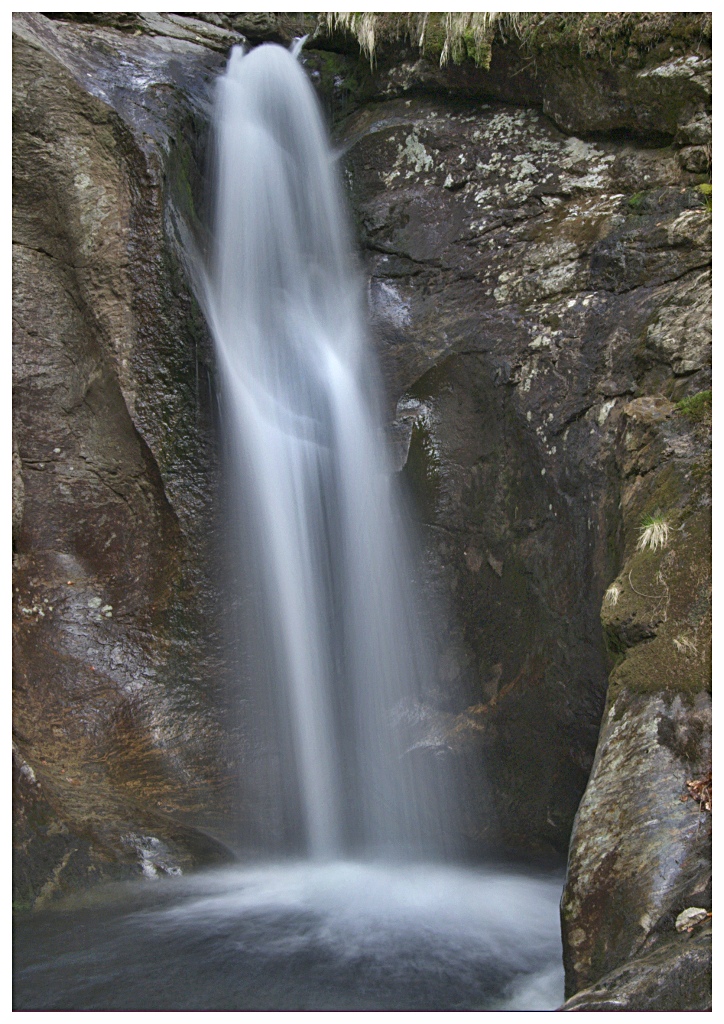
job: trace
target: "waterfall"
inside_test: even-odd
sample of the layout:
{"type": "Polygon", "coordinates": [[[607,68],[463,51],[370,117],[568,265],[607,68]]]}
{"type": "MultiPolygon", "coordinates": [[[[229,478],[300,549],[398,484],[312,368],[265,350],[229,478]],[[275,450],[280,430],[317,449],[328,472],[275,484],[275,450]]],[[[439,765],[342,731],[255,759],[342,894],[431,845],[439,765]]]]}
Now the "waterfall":
{"type": "Polygon", "coordinates": [[[252,804],[260,821],[258,837],[238,863],[169,879],[168,884],[128,883],[62,914],[32,914],[16,931],[14,1009],[67,1010],[397,1011],[553,1009],[563,998],[559,912],[561,875],[456,863],[455,784],[448,777],[449,752],[424,709],[434,688],[406,537],[381,434],[374,362],[366,345],[362,298],[341,192],[313,92],[293,55],[266,44],[247,55],[235,49],[218,89],[216,112],[216,200],[209,265],[191,270],[216,343],[227,460],[230,576],[236,575],[240,659],[238,697],[257,736],[242,735],[240,785],[245,787],[244,829],[248,832],[252,804]]]}
{"type": "Polygon", "coordinates": [[[285,841],[313,858],[327,859],[349,854],[441,853],[453,836],[444,754],[416,749],[404,726],[424,698],[430,679],[430,661],[418,619],[410,556],[382,436],[374,363],[367,343],[360,282],[356,273],[342,192],[313,89],[295,57],[277,45],[264,45],[247,54],[235,47],[218,86],[215,111],[216,159],[213,249],[202,298],[214,338],[220,371],[234,529],[230,531],[245,589],[241,625],[246,671],[265,748],[257,755],[258,801],[285,841]]]}

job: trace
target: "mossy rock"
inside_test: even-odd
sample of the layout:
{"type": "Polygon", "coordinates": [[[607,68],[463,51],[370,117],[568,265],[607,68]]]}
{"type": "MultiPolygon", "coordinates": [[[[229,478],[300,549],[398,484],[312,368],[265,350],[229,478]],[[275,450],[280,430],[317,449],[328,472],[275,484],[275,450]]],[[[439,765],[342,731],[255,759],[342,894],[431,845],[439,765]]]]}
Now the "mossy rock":
{"type": "Polygon", "coordinates": [[[678,529],[673,532],[671,545],[657,552],[637,551],[627,562],[616,583],[620,593],[615,605],[604,602],[602,620],[610,651],[617,662],[609,680],[608,702],[609,707],[624,690],[641,693],[694,694],[711,690],[711,528],[708,508],[693,510],[688,504],[683,511],[678,529]]]}
{"type": "Polygon", "coordinates": [[[703,198],[707,209],[711,212],[712,210],[712,183],[703,183],[696,186],[696,189],[703,198]]]}
{"type": "Polygon", "coordinates": [[[693,395],[686,397],[677,403],[676,407],[678,412],[683,416],[695,423],[707,422],[711,425],[712,413],[712,390],[703,390],[693,395]]]}

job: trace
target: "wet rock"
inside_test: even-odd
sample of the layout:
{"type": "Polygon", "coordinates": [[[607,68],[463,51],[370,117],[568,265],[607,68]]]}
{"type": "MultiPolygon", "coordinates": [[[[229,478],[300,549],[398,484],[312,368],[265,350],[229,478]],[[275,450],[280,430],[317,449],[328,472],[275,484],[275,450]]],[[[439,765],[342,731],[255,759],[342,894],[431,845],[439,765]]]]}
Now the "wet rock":
{"type": "MultiPolygon", "coordinates": [[[[409,440],[402,475],[425,522],[430,583],[444,603],[452,601],[463,637],[481,671],[463,673],[456,741],[460,755],[496,765],[499,802],[489,828],[512,845],[565,849],[575,807],[591,765],[606,687],[606,654],[595,642],[601,595],[617,569],[620,513],[612,449],[625,409],[630,421],[671,419],[676,404],[653,387],[680,369],[705,383],[709,370],[708,277],[710,216],[702,196],[684,181],[673,149],[643,150],[624,142],[592,142],[564,136],[537,113],[488,102],[462,106],[416,97],[364,106],[344,121],[339,138],[348,143],[347,176],[370,276],[369,297],[383,371],[400,438],[409,440]],[[492,664],[503,666],[495,691],[485,681],[492,664]]],[[[626,644],[655,636],[658,619],[640,613],[619,631],[626,644]]],[[[663,457],[666,445],[658,442],[645,448],[652,465],[663,457]]],[[[627,616],[625,596],[618,611],[627,616]]]]}
{"type": "MultiPolygon", "coordinates": [[[[151,831],[167,845],[181,825],[217,828],[227,812],[218,759],[221,663],[211,566],[216,460],[204,333],[168,230],[171,211],[192,202],[193,157],[183,133],[196,117],[207,79],[223,64],[222,56],[183,34],[130,34],[123,28],[61,22],[30,14],[14,18],[14,444],[15,448],[14,733],[18,755],[35,780],[28,790],[27,773],[18,775],[15,854],[20,903],[46,902],[67,887],[138,869],[137,858],[121,841],[123,833],[151,831]],[[153,665],[155,684],[134,690],[133,679],[153,665]],[[159,821],[160,803],[172,813],[159,821]]],[[[177,840],[177,856],[188,866],[194,860],[177,840]]]]}
{"type": "Polygon", "coordinates": [[[137,14],[141,31],[168,39],[175,39],[204,45],[226,54],[231,46],[245,42],[244,36],[234,29],[230,30],[201,19],[197,19],[192,16],[184,15],[149,13],[137,14]]]}
{"type": "Polygon", "coordinates": [[[12,494],[12,532],[13,544],[19,534],[22,524],[24,505],[25,489],[22,472],[22,465],[19,453],[16,444],[16,439],[13,435],[13,442],[12,465],[13,471],[12,494]]]}
{"type": "Polygon", "coordinates": [[[673,939],[652,952],[635,958],[568,1000],[560,1009],[569,1012],[694,1011],[710,1011],[712,1006],[711,928],[691,938],[673,939]]]}
{"type": "Polygon", "coordinates": [[[671,931],[682,908],[690,904],[693,893],[705,890],[710,874],[710,830],[695,804],[682,801],[686,780],[702,768],[710,755],[706,733],[711,706],[705,695],[694,699],[694,708],[705,728],[689,759],[663,741],[661,723],[671,716],[690,717],[679,696],[669,706],[661,696],[625,694],[612,703],[604,719],[591,781],[581,803],[574,829],[562,914],[566,939],[567,992],[572,993],[584,988],[654,945],[671,931]]]}
{"type": "Polygon", "coordinates": [[[288,46],[295,39],[314,32],[317,20],[311,15],[258,12],[247,12],[229,15],[228,19],[231,27],[242,34],[254,44],[273,42],[288,46]]]}

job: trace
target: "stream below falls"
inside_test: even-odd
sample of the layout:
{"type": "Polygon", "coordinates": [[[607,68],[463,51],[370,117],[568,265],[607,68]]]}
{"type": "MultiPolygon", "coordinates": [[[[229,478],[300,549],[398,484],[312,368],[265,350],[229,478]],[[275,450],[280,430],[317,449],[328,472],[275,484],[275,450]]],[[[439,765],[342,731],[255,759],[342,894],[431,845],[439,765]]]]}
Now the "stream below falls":
{"type": "Polygon", "coordinates": [[[14,1006],[16,1010],[536,1010],[553,1010],[563,1002],[563,975],[558,907],[563,879],[560,873],[524,872],[503,869],[342,861],[327,863],[289,862],[219,869],[183,878],[159,878],[153,883],[118,883],[77,901],[76,906],[32,915],[15,925],[14,1006]]]}

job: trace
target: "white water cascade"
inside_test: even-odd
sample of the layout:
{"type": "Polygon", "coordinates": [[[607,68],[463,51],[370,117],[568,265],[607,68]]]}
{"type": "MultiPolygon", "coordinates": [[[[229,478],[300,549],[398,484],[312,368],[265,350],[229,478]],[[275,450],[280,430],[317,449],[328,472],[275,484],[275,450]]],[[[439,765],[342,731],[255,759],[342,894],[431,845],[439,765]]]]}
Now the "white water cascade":
{"type": "Polygon", "coordinates": [[[219,86],[216,119],[218,145],[214,251],[198,293],[215,338],[222,383],[234,549],[239,549],[244,662],[240,689],[258,735],[241,768],[245,783],[257,772],[256,808],[265,842],[235,865],[168,879],[121,883],[63,915],[33,914],[15,930],[14,1008],[36,1010],[406,1011],[552,1009],[563,1000],[559,907],[561,874],[455,863],[455,786],[446,778],[444,744],[405,731],[420,715],[431,673],[412,597],[415,590],[372,395],[375,376],[365,342],[359,283],[353,271],[341,195],[313,93],[297,60],[279,47],[265,45],[245,56],[236,49],[219,86]]]}
{"type": "Polygon", "coordinates": [[[268,770],[262,800],[270,820],[287,815],[279,830],[288,836],[294,820],[303,851],[314,858],[328,858],[351,852],[398,854],[411,849],[437,851],[451,839],[450,802],[444,795],[443,758],[406,753],[403,735],[394,725],[422,694],[429,670],[424,641],[416,621],[410,570],[372,389],[376,378],[366,341],[359,280],[352,268],[352,247],[336,170],[313,91],[295,57],[280,47],[267,44],[247,54],[236,47],[218,89],[215,119],[217,159],[213,257],[203,299],[217,348],[233,484],[231,503],[238,520],[244,579],[250,591],[243,622],[245,655],[256,684],[258,706],[271,705],[265,742],[277,750],[277,772],[268,770]]]}

